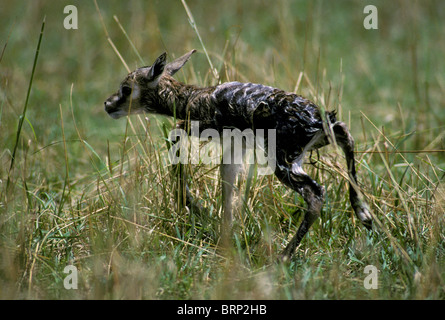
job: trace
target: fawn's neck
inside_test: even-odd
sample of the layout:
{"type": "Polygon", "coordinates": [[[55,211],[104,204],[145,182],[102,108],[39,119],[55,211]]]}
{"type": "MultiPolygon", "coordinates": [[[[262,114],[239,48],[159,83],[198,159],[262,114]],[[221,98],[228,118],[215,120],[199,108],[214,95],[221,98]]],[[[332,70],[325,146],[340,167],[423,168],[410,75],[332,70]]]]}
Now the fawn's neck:
{"type": "Polygon", "coordinates": [[[159,84],[159,95],[160,99],[159,104],[162,109],[161,113],[171,116],[174,116],[179,119],[200,120],[204,121],[212,119],[214,116],[215,108],[211,102],[211,95],[214,90],[214,87],[201,88],[191,85],[181,83],[169,76],[163,76],[159,84]]]}

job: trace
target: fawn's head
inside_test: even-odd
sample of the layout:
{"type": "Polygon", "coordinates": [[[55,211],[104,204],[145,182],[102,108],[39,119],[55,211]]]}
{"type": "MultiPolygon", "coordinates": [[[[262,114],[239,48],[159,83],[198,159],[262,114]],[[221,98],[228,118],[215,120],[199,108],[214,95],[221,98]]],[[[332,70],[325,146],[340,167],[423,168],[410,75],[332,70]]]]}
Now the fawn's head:
{"type": "Polygon", "coordinates": [[[192,50],[183,56],[168,64],[166,62],[166,53],[161,54],[151,66],[139,68],[127,75],[120,85],[118,92],[110,96],[105,102],[105,110],[112,118],[116,119],[129,114],[136,114],[145,112],[152,113],[156,113],[160,112],[159,107],[159,84],[162,76],[166,74],[172,76],[187,62],[190,57],[196,50],[192,50]]]}

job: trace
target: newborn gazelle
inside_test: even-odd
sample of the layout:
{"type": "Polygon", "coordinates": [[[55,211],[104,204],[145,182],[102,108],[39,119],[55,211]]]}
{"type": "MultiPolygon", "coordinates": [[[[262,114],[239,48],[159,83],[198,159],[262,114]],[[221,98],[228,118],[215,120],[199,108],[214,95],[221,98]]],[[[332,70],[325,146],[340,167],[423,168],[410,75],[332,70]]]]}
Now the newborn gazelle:
{"type": "MultiPolygon", "coordinates": [[[[372,218],[367,205],[357,185],[354,155],[354,141],[345,124],[336,120],[335,112],[326,112],[324,121],[319,108],[312,102],[298,95],[260,84],[233,82],[224,83],[216,86],[202,88],[177,82],[172,77],[188,60],[195,50],[193,50],[167,65],[166,60],[166,52],[159,56],[152,66],[142,67],[128,74],[121,84],[117,93],[110,96],[105,102],[105,110],[114,119],[130,114],[153,113],[176,117],[185,121],[185,125],[189,127],[190,121],[199,121],[199,130],[215,129],[222,133],[223,128],[254,129],[274,129],[276,138],[275,163],[274,173],[281,182],[301,194],[307,205],[307,210],[297,232],[282,253],[283,258],[289,258],[293,253],[312,224],[320,215],[324,198],[324,189],[301,169],[305,153],[329,144],[328,136],[332,136],[345,153],[349,176],[350,188],[350,202],[358,218],[369,230],[372,226],[372,218]]],[[[233,190],[233,185],[237,171],[231,167],[237,164],[221,164],[221,170],[223,205],[223,216],[222,233],[230,234],[232,215],[231,201],[233,190]]]]}

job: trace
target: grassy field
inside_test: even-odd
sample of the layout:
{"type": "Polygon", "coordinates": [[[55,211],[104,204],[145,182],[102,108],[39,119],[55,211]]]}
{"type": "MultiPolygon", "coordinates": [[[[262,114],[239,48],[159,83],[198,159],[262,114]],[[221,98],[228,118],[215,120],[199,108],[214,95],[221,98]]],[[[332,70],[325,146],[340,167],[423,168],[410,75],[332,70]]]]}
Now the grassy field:
{"type": "Polygon", "coordinates": [[[439,299],[445,298],[445,111],[445,44],[445,3],[441,1],[372,1],[378,9],[378,30],[368,30],[363,27],[365,1],[188,1],[189,14],[181,1],[70,1],[3,1],[0,5],[0,299],[439,299]],[[337,110],[340,119],[348,124],[356,140],[356,155],[360,184],[375,217],[374,231],[367,231],[354,216],[347,196],[347,176],[343,154],[331,146],[312,154],[305,169],[328,191],[321,218],[315,223],[289,263],[277,263],[275,259],[297,229],[305,207],[303,200],[272,176],[249,176],[237,185],[239,192],[232,252],[218,250],[218,231],[221,200],[217,166],[187,166],[192,191],[208,209],[208,216],[200,216],[177,206],[176,179],[167,158],[167,145],[163,132],[175,126],[172,119],[148,115],[112,120],[103,110],[103,101],[116,90],[129,69],[151,64],[160,53],[167,51],[171,60],[194,48],[199,51],[175,78],[204,86],[232,80],[262,83],[302,94],[329,110],[337,110]],[[78,8],[78,30],[64,29],[64,6],[71,4],[78,8]],[[378,289],[365,288],[365,266],[372,265],[378,269],[378,289]],[[67,265],[78,269],[78,290],[64,288],[67,265]],[[45,21],[38,57],[36,50],[44,17],[45,21]]]}

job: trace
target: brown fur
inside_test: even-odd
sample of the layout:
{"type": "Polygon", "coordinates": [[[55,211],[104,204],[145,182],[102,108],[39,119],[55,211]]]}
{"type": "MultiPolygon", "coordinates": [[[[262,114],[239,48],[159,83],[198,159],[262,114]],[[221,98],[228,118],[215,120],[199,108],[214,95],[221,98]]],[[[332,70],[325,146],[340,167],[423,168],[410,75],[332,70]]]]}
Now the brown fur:
{"type": "MultiPolygon", "coordinates": [[[[139,68],[128,75],[121,84],[118,92],[108,98],[105,102],[105,110],[115,119],[126,115],[145,112],[173,116],[182,120],[180,127],[188,126],[191,120],[199,121],[200,131],[210,128],[220,131],[227,127],[241,129],[271,129],[276,131],[276,161],[275,174],[280,181],[302,195],[307,205],[307,211],[297,232],[283,252],[285,260],[291,256],[312,224],[320,215],[324,199],[324,188],[319,185],[303,171],[302,166],[305,153],[329,144],[329,136],[324,129],[329,126],[337,143],[342,149],[346,156],[350,182],[350,199],[352,207],[358,217],[367,228],[372,227],[372,218],[367,205],[357,185],[357,181],[354,156],[354,141],[345,124],[336,120],[335,112],[327,112],[325,120],[321,115],[319,107],[309,100],[295,94],[260,84],[231,82],[211,87],[202,88],[177,82],[172,77],[187,61],[196,50],[193,50],[167,65],[165,53],[160,56],[152,66],[139,68]]],[[[235,177],[238,171],[236,164],[221,164],[222,186],[224,209],[222,223],[222,235],[226,242],[230,235],[232,216],[231,202],[235,177]]],[[[194,205],[191,195],[187,188],[187,205],[194,205]]]]}

